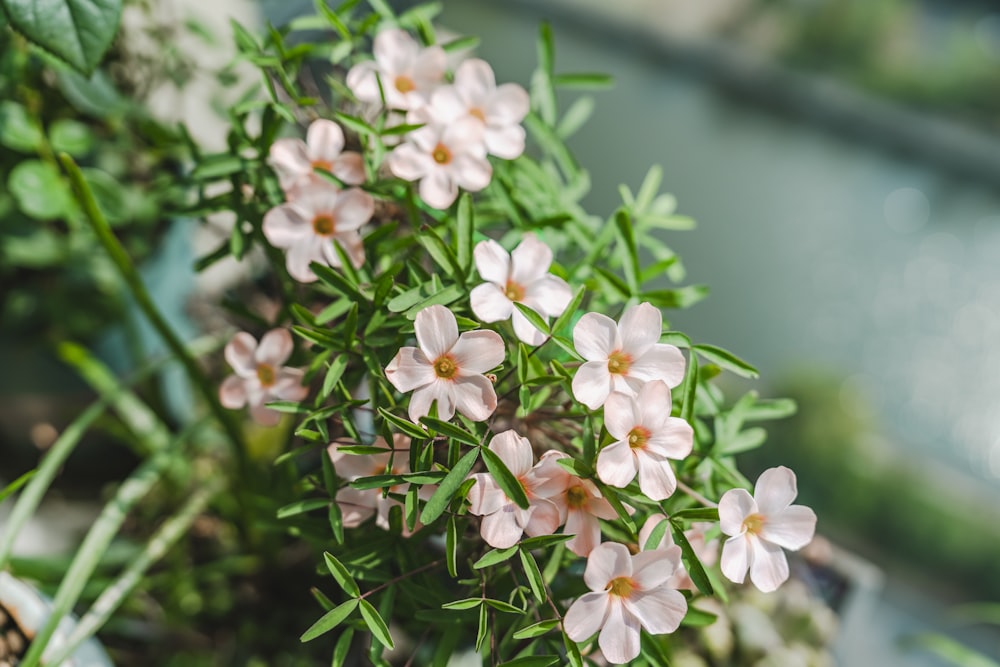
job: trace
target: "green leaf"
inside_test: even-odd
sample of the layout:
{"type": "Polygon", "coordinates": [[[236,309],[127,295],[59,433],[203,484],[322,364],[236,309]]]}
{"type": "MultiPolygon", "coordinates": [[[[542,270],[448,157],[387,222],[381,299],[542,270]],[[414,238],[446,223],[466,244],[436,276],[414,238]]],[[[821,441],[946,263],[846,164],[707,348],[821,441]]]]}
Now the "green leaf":
{"type": "Polygon", "coordinates": [[[531,308],[519,302],[513,302],[514,305],[536,329],[547,335],[551,333],[549,326],[543,317],[531,308]]]}
{"type": "MultiPolygon", "coordinates": [[[[627,299],[631,297],[632,293],[627,283],[618,276],[600,266],[594,266],[594,272],[622,297],[627,299]]],[[[659,305],[654,302],[653,305],[659,305]]],[[[653,301],[647,298],[646,300],[653,301]]]]}
{"type": "Polygon", "coordinates": [[[671,518],[670,522],[675,543],[681,547],[683,560],[686,568],[693,581],[701,592],[706,595],[714,595],[714,589],[708,576],[690,543],[684,534],[682,527],[671,518]]]}
{"type": "Polygon", "coordinates": [[[488,633],[488,607],[484,604],[480,606],[477,635],[476,644],[476,652],[480,651],[488,633]]]}
{"type": "Polygon", "coordinates": [[[481,448],[482,456],[487,468],[502,491],[522,509],[528,509],[530,504],[522,483],[513,475],[499,456],[489,448],[481,448]]]}
{"type": "Polygon", "coordinates": [[[447,603],[441,605],[443,609],[460,610],[465,610],[477,607],[484,603],[484,599],[480,597],[481,598],[468,598],[447,603]]]}
{"type": "Polygon", "coordinates": [[[459,266],[468,275],[472,264],[474,224],[471,194],[464,193],[459,200],[457,211],[456,253],[459,266]]]}
{"type": "Polygon", "coordinates": [[[348,365],[348,359],[347,355],[337,355],[330,364],[326,374],[320,396],[323,398],[328,397],[341,378],[348,365]]]}
{"type": "Polygon", "coordinates": [[[559,619],[550,619],[539,622],[516,631],[513,635],[513,639],[526,639],[540,636],[559,626],[559,619]]]}
{"type": "Polygon", "coordinates": [[[511,604],[497,600],[488,598],[484,600],[485,604],[504,613],[521,614],[525,614],[525,609],[520,608],[511,604]]]}
{"type": "Polygon", "coordinates": [[[478,437],[453,423],[430,417],[422,417],[420,422],[439,434],[463,443],[474,446],[478,446],[482,440],[478,437]]]}
{"type": "Polygon", "coordinates": [[[407,310],[426,298],[423,292],[423,285],[419,285],[404,292],[391,299],[386,305],[388,310],[395,313],[402,312],[407,310]]]}
{"type": "Polygon", "coordinates": [[[672,518],[679,520],[692,521],[692,522],[699,521],[715,522],[719,521],[718,509],[714,507],[699,507],[680,510],[672,514],[672,518]]]}
{"type": "Polygon", "coordinates": [[[395,415],[382,408],[378,408],[379,414],[387,421],[398,429],[403,433],[413,438],[424,439],[428,438],[427,432],[423,429],[409,421],[395,415]]]}
{"type": "Polygon", "coordinates": [[[619,209],[615,214],[615,224],[624,248],[623,264],[630,293],[634,294],[639,291],[640,283],[640,268],[636,240],[631,217],[625,209],[619,209]]]}
{"type": "Polygon", "coordinates": [[[450,577],[457,578],[457,551],[458,535],[456,517],[450,516],[447,524],[446,543],[446,548],[447,566],[450,577]]]}
{"type": "Polygon", "coordinates": [[[781,399],[759,399],[751,406],[746,409],[743,416],[745,421],[753,421],[779,419],[785,418],[795,414],[797,410],[796,402],[791,399],[783,398],[781,399]]]}
{"type": "Polygon", "coordinates": [[[13,101],[7,100],[0,103],[0,145],[15,150],[26,153],[36,153],[42,145],[43,137],[41,126],[36,119],[29,115],[24,106],[13,101]]]}
{"type": "Polygon", "coordinates": [[[70,192],[58,169],[49,163],[38,160],[24,160],[16,165],[11,171],[8,177],[7,186],[21,210],[29,216],[38,220],[53,220],[67,215],[73,208],[70,192]]]}
{"type": "Polygon", "coordinates": [[[478,458],[480,449],[471,450],[464,455],[441,482],[437,489],[425,505],[420,517],[421,522],[426,525],[431,523],[441,515],[450,503],[453,497],[468,475],[478,458]]]}
{"type": "Polygon", "coordinates": [[[574,534],[556,534],[552,535],[542,535],[524,539],[520,542],[519,546],[522,550],[527,551],[546,548],[552,546],[561,544],[573,538],[574,534]]]}
{"type": "Polygon", "coordinates": [[[36,470],[32,470],[22,475],[16,480],[8,485],[0,491],[0,504],[7,498],[18,491],[22,487],[34,476],[37,471],[36,470]]]}
{"type": "Polygon", "coordinates": [[[474,569],[481,569],[499,564],[506,561],[519,551],[517,545],[502,549],[492,549],[482,556],[473,566],[474,569]]]}
{"type": "Polygon", "coordinates": [[[551,327],[551,331],[558,334],[571,321],[574,314],[581,304],[586,291],[586,287],[580,286],[573,298],[561,315],[555,320],[551,327]]]}
{"type": "Polygon", "coordinates": [[[933,634],[922,634],[907,640],[906,644],[912,647],[917,647],[952,663],[958,667],[1000,667],[1000,663],[978,652],[973,650],[946,636],[933,634]]]}
{"type": "Polygon", "coordinates": [[[0,0],[0,5],[12,27],[36,45],[60,58],[82,74],[88,75],[95,69],[117,32],[122,12],[123,0],[0,0]]]}
{"type": "Polygon", "coordinates": [[[328,552],[324,552],[324,559],[328,569],[342,589],[346,594],[355,597],[360,596],[360,590],[356,582],[347,569],[341,562],[328,552]]]}
{"type": "Polygon", "coordinates": [[[566,88],[599,89],[605,89],[612,88],[615,82],[613,77],[609,75],[600,73],[572,73],[568,74],[558,74],[553,77],[554,86],[566,88]]]}
{"type": "Polygon", "coordinates": [[[358,606],[359,600],[353,597],[325,614],[303,633],[299,640],[304,643],[308,642],[322,635],[331,630],[345,620],[358,606]]]}
{"type": "Polygon", "coordinates": [[[322,508],[326,508],[330,503],[330,499],[308,499],[297,501],[282,507],[278,509],[276,515],[278,519],[283,519],[317,509],[322,508]]]}
{"type": "Polygon", "coordinates": [[[752,378],[757,378],[759,374],[758,370],[752,365],[729,352],[719,347],[705,344],[699,344],[692,347],[696,352],[707,360],[733,372],[743,377],[752,378]]]}
{"type": "Polygon", "coordinates": [[[542,575],[534,558],[530,552],[520,548],[518,552],[526,575],[533,594],[540,603],[546,601],[546,595],[542,575]]]}
{"type": "Polygon", "coordinates": [[[658,307],[676,309],[683,309],[691,306],[707,297],[710,289],[704,285],[690,285],[681,288],[647,291],[640,294],[641,298],[658,307]]]}
{"type": "Polygon", "coordinates": [[[695,399],[697,391],[698,371],[698,363],[696,355],[690,354],[688,361],[688,367],[683,384],[684,390],[680,418],[691,424],[694,413],[695,399]]]}
{"type": "Polygon", "coordinates": [[[733,455],[754,449],[762,445],[766,439],[767,433],[763,428],[750,428],[735,435],[735,436],[718,443],[714,449],[715,455],[726,456],[733,455]]]}
{"type": "Polygon", "coordinates": [[[682,620],[681,625],[689,627],[704,627],[712,625],[717,619],[717,615],[713,613],[698,609],[689,605],[687,613],[682,620]]]}
{"type": "Polygon", "coordinates": [[[480,37],[468,36],[454,39],[440,45],[447,52],[451,52],[476,48],[480,42],[480,37]]]}
{"type": "Polygon", "coordinates": [[[387,627],[384,621],[375,608],[367,601],[367,600],[359,599],[361,614],[373,636],[384,646],[390,650],[394,648],[394,643],[387,627]]]}
{"type": "Polygon", "coordinates": [[[331,667],[343,667],[347,658],[354,635],[354,628],[348,627],[341,635],[336,644],[331,663],[331,667]]]}

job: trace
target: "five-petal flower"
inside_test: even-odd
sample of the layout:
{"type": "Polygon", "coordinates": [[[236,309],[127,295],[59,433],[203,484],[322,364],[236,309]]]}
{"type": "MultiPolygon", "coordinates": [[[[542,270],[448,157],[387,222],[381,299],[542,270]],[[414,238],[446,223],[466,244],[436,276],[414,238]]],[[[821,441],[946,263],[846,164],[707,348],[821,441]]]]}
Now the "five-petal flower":
{"type": "Polygon", "coordinates": [[[438,417],[445,420],[451,419],[456,409],[473,421],[485,421],[497,407],[497,398],[493,385],[483,374],[502,363],[506,350],[502,338],[495,332],[487,330],[470,331],[459,334],[455,315],[444,306],[434,305],[422,310],[417,314],[414,325],[418,347],[402,347],[386,368],[386,378],[402,393],[413,391],[407,412],[414,423],[429,413],[432,402],[436,400],[438,417]]]}
{"type": "Polygon", "coordinates": [[[621,544],[606,542],[591,550],[583,578],[591,592],[584,594],[573,603],[565,615],[563,626],[568,637],[576,642],[584,641],[600,630],[599,645],[606,659],[615,664],[624,664],[636,658],[640,651],[640,627],[653,635],[674,632],[687,612],[687,603],[683,595],[666,584],[680,563],[681,551],[678,546],[630,555],[628,548],[621,544]]]}
{"type": "Polygon", "coordinates": [[[567,453],[551,450],[542,455],[537,466],[540,474],[556,481],[558,492],[548,497],[559,509],[560,517],[559,522],[564,525],[563,533],[575,536],[566,543],[567,548],[575,554],[585,557],[600,543],[601,531],[598,519],[613,520],[618,516],[610,503],[603,497],[595,484],[587,479],[583,479],[571,474],[556,462],[560,459],[569,457],[567,453]]]}
{"type": "Polygon", "coordinates": [[[319,179],[313,170],[317,168],[324,169],[348,185],[358,185],[364,182],[366,177],[362,155],[352,151],[343,152],[345,140],[341,127],[335,122],[325,119],[317,119],[310,124],[305,141],[295,138],[282,138],[273,142],[270,149],[268,161],[277,174],[282,188],[288,197],[294,199],[298,189],[319,179]]]}
{"type": "Polygon", "coordinates": [[[544,318],[557,317],[563,313],[572,298],[572,292],[564,280],[547,272],[554,258],[551,249],[532,234],[526,234],[523,240],[511,253],[507,253],[497,241],[489,240],[478,243],[474,250],[475,265],[486,282],[474,288],[470,295],[471,306],[475,315],[483,322],[495,322],[512,318],[513,327],[519,339],[531,345],[538,345],[545,341],[545,335],[533,325],[513,304],[520,303],[534,310],[544,318]]]}
{"type": "Polygon", "coordinates": [[[308,393],[308,387],[302,385],[304,370],[282,366],[293,352],[293,340],[286,329],[274,329],[264,335],[259,343],[250,333],[238,332],[225,347],[224,356],[236,374],[226,378],[220,386],[219,395],[221,404],[228,409],[239,409],[249,404],[251,417],[260,424],[270,426],[276,425],[280,420],[281,415],[278,411],[265,407],[265,403],[272,400],[302,401],[308,393]]]}
{"type": "Polygon", "coordinates": [[[572,387],[575,398],[591,409],[596,409],[605,403],[612,391],[634,397],[643,383],[660,379],[670,387],[675,387],[684,379],[685,359],[676,346],[658,343],[662,332],[662,316],[659,310],[648,303],[641,303],[626,310],[617,324],[610,318],[602,314],[593,312],[585,314],[573,329],[574,345],[578,353],[586,359],[573,378],[572,387]]]}
{"type": "Polygon", "coordinates": [[[375,38],[373,46],[374,61],[361,62],[352,67],[346,78],[347,85],[360,101],[381,106],[384,98],[385,107],[394,110],[409,110],[424,106],[433,90],[443,83],[447,62],[446,54],[440,46],[421,47],[409,33],[400,29],[381,30],[375,38]]]}
{"type": "Polygon", "coordinates": [[[738,488],[727,491],[719,501],[720,526],[723,533],[731,537],[724,543],[721,556],[721,568],[724,575],[736,583],[743,583],[748,570],[753,584],[763,592],[773,592],[789,577],[788,561],[782,549],[799,550],[811,541],[815,531],[816,515],[809,507],[791,504],[797,495],[796,477],[792,470],[781,466],[764,471],[757,480],[753,497],[744,489],[738,488]]]}

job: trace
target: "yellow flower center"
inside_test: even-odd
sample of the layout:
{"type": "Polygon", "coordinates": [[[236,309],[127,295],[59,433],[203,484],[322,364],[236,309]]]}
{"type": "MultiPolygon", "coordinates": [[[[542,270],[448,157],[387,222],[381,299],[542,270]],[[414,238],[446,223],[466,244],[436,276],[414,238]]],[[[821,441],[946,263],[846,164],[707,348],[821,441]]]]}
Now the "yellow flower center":
{"type": "Polygon", "coordinates": [[[758,534],[761,530],[765,521],[765,517],[759,513],[755,513],[745,518],[742,525],[748,534],[758,534]]]}
{"type": "Polygon", "coordinates": [[[637,586],[633,579],[626,577],[617,577],[610,582],[605,590],[609,592],[612,595],[628,598],[637,586]]]}
{"type": "Polygon", "coordinates": [[[469,114],[484,123],[486,122],[485,114],[483,110],[477,107],[474,107],[469,110],[469,114]]]}
{"type": "Polygon", "coordinates": [[[313,224],[314,232],[319,236],[329,237],[333,235],[335,231],[335,221],[332,215],[322,214],[315,217],[312,224],[313,224]]]}
{"type": "Polygon", "coordinates": [[[636,426],[628,433],[628,443],[631,449],[644,449],[647,444],[651,434],[649,430],[641,426],[636,426]]]}
{"type": "Polygon", "coordinates": [[[458,367],[454,358],[449,354],[444,354],[434,361],[433,366],[435,373],[439,378],[446,379],[450,379],[454,378],[458,371],[458,367]]]}
{"type": "Polygon", "coordinates": [[[435,162],[439,164],[447,164],[451,162],[452,158],[452,154],[448,148],[439,142],[432,152],[432,157],[435,162]]]}
{"type": "Polygon", "coordinates": [[[566,502],[568,507],[574,509],[581,509],[587,505],[588,495],[583,487],[579,485],[576,485],[568,488],[566,492],[566,502]]]}
{"type": "Polygon", "coordinates": [[[505,287],[504,293],[507,298],[512,301],[517,302],[523,301],[525,297],[525,289],[520,285],[512,281],[508,281],[505,287]]]}
{"type": "Polygon", "coordinates": [[[401,93],[409,93],[416,89],[416,87],[413,81],[410,77],[404,75],[400,75],[395,78],[394,83],[395,89],[401,93]]]}
{"type": "Polygon", "coordinates": [[[627,374],[631,366],[632,362],[631,356],[619,350],[612,353],[608,359],[608,369],[610,373],[615,374],[623,375],[627,374]]]}
{"type": "Polygon", "coordinates": [[[272,366],[265,364],[259,364],[256,371],[258,379],[261,385],[265,387],[268,387],[274,384],[275,380],[275,371],[272,366]]]}
{"type": "Polygon", "coordinates": [[[318,168],[322,169],[326,171],[332,171],[332,163],[328,161],[324,160],[315,160],[310,163],[313,168],[318,168]]]}

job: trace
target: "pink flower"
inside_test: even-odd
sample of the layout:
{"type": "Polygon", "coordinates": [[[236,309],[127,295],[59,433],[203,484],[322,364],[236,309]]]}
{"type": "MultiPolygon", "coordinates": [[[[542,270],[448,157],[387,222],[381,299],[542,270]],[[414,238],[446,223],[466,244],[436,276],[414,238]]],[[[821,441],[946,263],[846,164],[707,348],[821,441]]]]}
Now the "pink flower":
{"type": "Polygon", "coordinates": [[[331,173],[346,184],[357,185],[363,183],[366,177],[363,159],[358,152],[342,152],[345,142],[343,131],[337,123],[324,119],[317,119],[310,124],[305,142],[296,138],[285,138],[277,140],[271,144],[268,161],[277,174],[282,188],[290,198],[294,198],[297,189],[318,179],[313,168],[321,168],[331,173]]]}
{"type": "Polygon", "coordinates": [[[553,534],[559,526],[560,514],[556,505],[548,499],[558,491],[558,481],[546,476],[536,467],[532,467],[533,453],[530,442],[511,429],[493,437],[488,447],[496,453],[522,486],[530,502],[529,509],[522,509],[507,496],[489,473],[478,473],[471,476],[477,481],[469,492],[470,513],[483,517],[481,524],[481,535],[486,542],[496,548],[507,548],[517,543],[525,532],[530,536],[553,534]]]}
{"type": "Polygon", "coordinates": [[[427,123],[422,127],[408,134],[405,142],[396,147],[387,158],[389,169],[397,177],[410,181],[420,180],[419,192],[422,199],[429,205],[438,209],[447,209],[457,197],[459,187],[472,192],[481,190],[489,184],[492,176],[492,168],[486,157],[481,124],[475,118],[465,117],[448,124],[436,123],[426,110],[422,109],[411,113],[408,119],[412,123],[427,123]]]}
{"type": "Polygon", "coordinates": [[[791,504],[797,495],[796,477],[790,469],[782,466],[767,470],[758,478],[753,497],[744,489],[731,489],[722,496],[719,503],[720,526],[723,533],[731,537],[724,543],[721,556],[721,568],[724,575],[735,583],[743,583],[748,569],[753,584],[763,592],[773,592],[789,577],[788,561],[782,549],[799,550],[812,540],[815,530],[816,516],[812,509],[805,506],[791,504]]]}
{"type": "Polygon", "coordinates": [[[602,496],[594,483],[571,474],[556,462],[560,459],[570,457],[567,453],[551,450],[541,457],[537,466],[540,474],[555,481],[558,492],[548,498],[559,509],[559,523],[565,525],[563,530],[564,534],[575,536],[565,544],[575,554],[586,557],[600,542],[601,534],[599,519],[612,520],[617,517],[615,510],[602,496]]]}
{"type": "Polygon", "coordinates": [[[310,262],[336,267],[342,266],[333,244],[339,243],[357,268],[364,262],[364,250],[359,229],[370,220],[374,212],[374,202],[371,195],[357,188],[341,190],[329,183],[313,182],[297,189],[295,199],[270,210],[264,217],[262,231],[272,245],[286,250],[286,265],[290,275],[300,282],[311,282],[317,279],[309,266],[310,262]]]}
{"type": "Polygon", "coordinates": [[[623,544],[607,542],[598,546],[590,553],[583,579],[592,592],[584,594],[571,605],[563,620],[564,631],[574,641],[584,641],[600,630],[599,645],[606,659],[615,664],[624,664],[636,658],[640,651],[640,627],[653,635],[674,632],[687,612],[687,603],[683,595],[668,586],[667,582],[680,563],[681,549],[675,546],[668,549],[642,552],[632,556],[623,544]]]}
{"type": "Polygon", "coordinates": [[[634,398],[618,393],[610,394],[605,405],[605,426],[616,441],[599,452],[596,466],[598,475],[604,483],[621,488],[627,486],[638,474],[640,490],[650,499],[657,501],[670,497],[676,489],[676,479],[668,459],[684,459],[693,449],[693,429],[685,420],[671,416],[671,397],[669,388],[659,379],[642,386],[634,398]]]}
{"type": "Polygon", "coordinates": [[[251,417],[261,425],[274,426],[280,421],[281,413],[266,407],[264,403],[275,400],[302,401],[308,394],[308,388],[302,385],[304,370],[282,366],[293,352],[293,343],[290,333],[284,329],[274,329],[264,335],[259,343],[250,333],[238,332],[225,347],[224,356],[235,373],[224,380],[220,387],[219,395],[221,404],[228,409],[239,409],[249,404],[251,417]]]}
{"type": "Polygon", "coordinates": [[[397,110],[410,110],[424,105],[435,88],[443,82],[446,68],[446,54],[440,46],[421,47],[407,32],[399,29],[382,30],[375,38],[373,48],[374,60],[357,63],[347,74],[346,83],[360,101],[381,106],[384,98],[385,108],[397,110]]]}
{"type": "MultiPolygon", "coordinates": [[[[329,444],[328,453],[338,476],[349,482],[364,477],[387,474],[396,475],[410,472],[408,463],[410,439],[402,434],[394,434],[393,454],[388,453],[369,455],[348,454],[340,451],[341,444],[354,445],[354,441],[340,441],[329,444]],[[391,458],[393,467],[388,467],[391,458]]],[[[344,528],[357,527],[375,514],[377,526],[385,530],[389,528],[389,512],[392,507],[403,505],[394,498],[383,495],[382,488],[358,489],[346,485],[337,491],[336,500],[341,510],[344,528]]],[[[405,494],[410,484],[400,484],[389,488],[390,493],[405,494]]],[[[379,436],[372,444],[377,447],[387,447],[385,440],[379,436]]],[[[403,531],[404,536],[411,534],[404,524],[403,531]]]]}
{"type": "MultiPolygon", "coordinates": [[[[714,565],[718,557],[718,540],[706,541],[706,532],[715,524],[700,522],[692,525],[684,534],[701,563],[706,566],[714,565]]],[[[670,548],[675,545],[669,524],[658,544],[646,546],[656,527],[668,518],[664,514],[657,513],[649,516],[639,533],[638,544],[640,550],[653,550],[670,548]]],[[[668,587],[679,589],[698,590],[682,561],[668,581],[668,587]]]]}
{"type": "Polygon", "coordinates": [[[472,310],[481,321],[489,323],[512,318],[514,330],[520,340],[531,345],[540,345],[547,337],[526,319],[514,306],[515,302],[524,304],[546,319],[561,315],[572,298],[571,290],[564,280],[548,273],[553,257],[551,249],[529,232],[511,254],[507,253],[496,241],[490,240],[479,242],[473,251],[477,269],[486,282],[474,288],[470,295],[472,310]]]}
{"type": "Polygon", "coordinates": [[[613,391],[634,397],[645,382],[661,380],[671,387],[675,387],[684,379],[685,361],[680,351],[673,345],[658,343],[662,332],[661,312],[646,302],[626,309],[618,324],[603,314],[587,313],[579,321],[574,330],[574,344],[577,352],[587,360],[578,370],[571,385],[576,399],[591,409],[601,407],[613,391]]]}
{"type": "Polygon", "coordinates": [[[471,420],[485,421],[496,410],[497,398],[492,383],[483,374],[502,363],[506,352],[503,340],[497,333],[487,330],[469,331],[459,335],[455,316],[445,306],[435,305],[421,310],[417,315],[414,324],[418,347],[402,347],[386,368],[386,378],[402,393],[413,391],[408,412],[410,419],[415,422],[429,414],[431,403],[436,400],[438,417],[444,420],[451,419],[456,409],[471,420]]]}
{"type": "Polygon", "coordinates": [[[492,68],[484,60],[470,58],[459,65],[454,74],[454,85],[438,88],[430,98],[429,110],[440,122],[449,123],[464,117],[471,117],[480,122],[483,128],[483,140],[489,153],[505,159],[514,159],[523,153],[525,145],[525,132],[520,124],[529,111],[530,101],[527,92],[518,84],[505,84],[497,86],[492,68]]]}

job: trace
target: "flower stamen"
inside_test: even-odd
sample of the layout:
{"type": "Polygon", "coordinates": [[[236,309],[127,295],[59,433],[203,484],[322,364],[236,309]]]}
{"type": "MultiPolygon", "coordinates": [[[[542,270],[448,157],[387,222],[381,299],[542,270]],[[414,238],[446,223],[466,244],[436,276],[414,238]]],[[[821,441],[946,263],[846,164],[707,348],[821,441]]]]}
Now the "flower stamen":
{"type": "Polygon", "coordinates": [[[315,217],[312,224],[314,231],[318,236],[327,237],[332,236],[335,232],[335,221],[332,215],[324,214],[320,214],[315,217]]]}
{"type": "Polygon", "coordinates": [[[469,110],[469,114],[484,123],[486,122],[485,112],[479,107],[474,107],[469,110]]]}
{"type": "Polygon", "coordinates": [[[652,433],[647,428],[640,426],[636,426],[628,433],[628,443],[630,448],[634,450],[640,450],[645,448],[652,433]]]}
{"type": "Polygon", "coordinates": [[[444,354],[436,359],[433,364],[434,371],[437,377],[444,379],[453,379],[458,372],[458,366],[453,356],[449,354],[444,354]]]}
{"type": "Polygon", "coordinates": [[[628,577],[616,577],[610,582],[605,590],[611,595],[627,598],[631,595],[634,590],[638,587],[635,581],[628,577]]]}
{"type": "Polygon", "coordinates": [[[275,383],[276,375],[274,368],[267,364],[260,364],[257,366],[256,373],[260,384],[264,387],[270,387],[275,383]]]}
{"type": "Polygon", "coordinates": [[[434,161],[439,164],[447,164],[451,162],[452,158],[452,153],[444,144],[438,143],[433,150],[431,154],[434,161]]]}
{"type": "Polygon", "coordinates": [[[611,374],[626,375],[629,371],[633,360],[629,354],[619,350],[610,354],[608,360],[608,369],[611,374]]]}
{"type": "Polygon", "coordinates": [[[526,293],[526,291],[524,287],[512,281],[508,281],[505,287],[504,294],[511,302],[520,302],[524,300],[526,293]]]}
{"type": "Polygon", "coordinates": [[[765,517],[759,513],[755,513],[745,518],[742,524],[742,526],[746,533],[757,535],[760,532],[765,522],[765,517]]]}
{"type": "Polygon", "coordinates": [[[588,499],[588,495],[585,489],[579,485],[568,487],[565,495],[566,503],[569,508],[576,509],[584,508],[587,504],[588,499]]]}
{"type": "Polygon", "coordinates": [[[416,89],[416,85],[410,77],[403,75],[398,75],[394,81],[394,88],[401,93],[405,94],[413,91],[416,89]]]}

